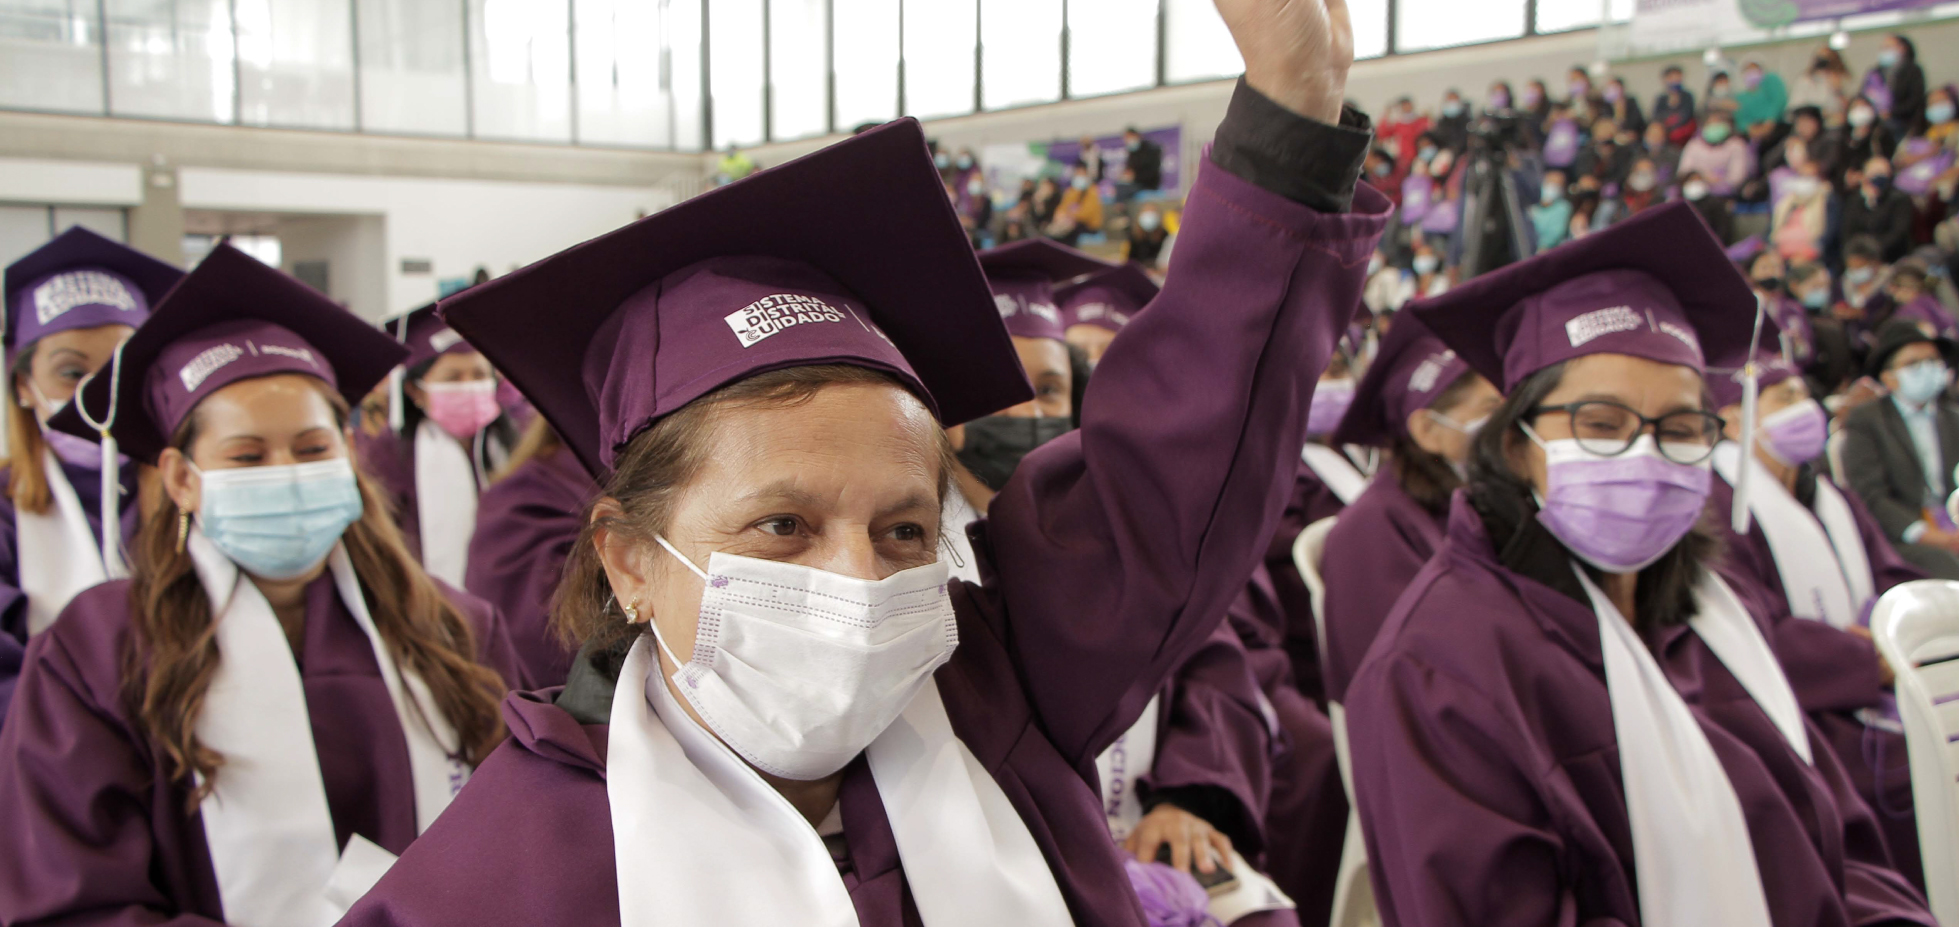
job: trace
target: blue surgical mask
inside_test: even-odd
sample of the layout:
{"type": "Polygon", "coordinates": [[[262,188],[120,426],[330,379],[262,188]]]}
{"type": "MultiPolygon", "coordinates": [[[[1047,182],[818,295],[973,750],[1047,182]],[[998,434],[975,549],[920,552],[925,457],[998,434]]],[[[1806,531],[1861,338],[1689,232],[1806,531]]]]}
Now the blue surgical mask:
{"type": "Polygon", "coordinates": [[[1085,176],[1077,176],[1071,179],[1071,188],[1078,190],[1087,190],[1090,184],[1089,178],[1085,176]]]}
{"type": "Polygon", "coordinates": [[[1463,114],[1463,105],[1458,101],[1446,101],[1442,107],[1442,112],[1445,117],[1454,118],[1463,114]]]}
{"type": "Polygon", "coordinates": [[[1439,260],[1436,256],[1428,254],[1414,256],[1412,263],[1413,269],[1419,274],[1425,275],[1434,273],[1439,268],[1439,260]]]}
{"type": "Polygon", "coordinates": [[[1943,124],[1953,120],[1955,116],[1955,106],[1950,103],[1936,103],[1928,106],[1925,111],[1927,120],[1934,124],[1943,124]]]}
{"type": "Polygon", "coordinates": [[[1900,56],[1897,51],[1890,49],[1881,50],[1877,57],[1877,61],[1880,66],[1887,69],[1897,66],[1900,61],[1900,56]]]}
{"type": "Polygon", "coordinates": [[[1827,307],[1829,301],[1830,291],[1824,287],[1816,287],[1803,294],[1801,300],[1804,306],[1809,309],[1821,309],[1827,307]]]}
{"type": "Polygon", "coordinates": [[[1949,370],[1942,361],[1932,360],[1917,363],[1898,369],[1896,373],[1899,385],[1898,394],[1912,405],[1922,405],[1939,395],[1945,388],[1949,370]]]}
{"type": "Polygon", "coordinates": [[[1147,232],[1152,232],[1158,229],[1161,225],[1161,214],[1154,212],[1143,212],[1138,217],[1138,223],[1141,229],[1147,232]]]}
{"type": "Polygon", "coordinates": [[[196,521],[206,537],[245,572],[264,579],[283,580],[298,577],[322,562],[348,527],[363,515],[363,503],[350,460],[339,458],[304,464],[233,468],[203,471],[192,468],[201,478],[201,495],[196,521]]]}

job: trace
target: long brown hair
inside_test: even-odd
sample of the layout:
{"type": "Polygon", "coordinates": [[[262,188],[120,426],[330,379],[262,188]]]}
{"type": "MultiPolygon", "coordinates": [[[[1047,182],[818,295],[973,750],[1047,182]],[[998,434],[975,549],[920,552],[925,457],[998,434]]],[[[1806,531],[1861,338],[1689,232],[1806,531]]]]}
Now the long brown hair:
{"type": "MultiPolygon", "coordinates": [[[[204,780],[189,798],[192,808],[207,794],[224,758],[199,742],[195,730],[203,699],[220,660],[210,604],[189,555],[179,548],[180,508],[165,493],[156,511],[146,518],[133,546],[131,599],[134,636],[125,657],[124,696],[131,712],[162,750],[172,781],[204,780]]],[[[479,765],[505,734],[498,708],[506,687],[498,672],[475,662],[476,644],[470,624],[410,554],[381,493],[355,462],[356,477],[363,504],[363,514],[341,536],[376,626],[397,664],[421,676],[441,713],[458,733],[460,760],[479,765]]],[[[194,410],[172,437],[171,446],[186,452],[197,437],[198,415],[194,410]]],[[[334,407],[337,423],[344,429],[348,410],[337,394],[314,382],[334,407]]]]}
{"type": "MultiPolygon", "coordinates": [[[[642,630],[624,620],[615,604],[612,590],[593,540],[600,529],[648,543],[665,531],[680,493],[695,479],[707,459],[708,437],[718,411],[734,405],[794,406],[810,401],[826,386],[846,384],[887,384],[904,388],[893,376],[863,367],[837,364],[787,368],[766,372],[723,387],[680,408],[633,438],[619,455],[600,499],[613,499],[622,515],[595,519],[589,516],[568,558],[553,610],[552,624],[561,640],[574,647],[582,644],[596,652],[617,651],[629,645],[642,630]]],[[[938,433],[940,465],[940,500],[946,498],[956,458],[942,429],[938,433]]]]}
{"type": "Polygon", "coordinates": [[[6,409],[7,445],[9,458],[0,463],[10,468],[7,492],[17,510],[44,515],[52,504],[52,495],[44,465],[46,444],[38,418],[32,410],[22,405],[19,400],[19,383],[30,376],[35,350],[33,345],[21,351],[10,368],[6,409]]]}
{"type": "MultiPolygon", "coordinates": [[[[1422,448],[1407,431],[1404,423],[1399,423],[1390,444],[1388,460],[1394,475],[1410,498],[1432,513],[1440,514],[1446,511],[1453,493],[1463,483],[1446,458],[1422,448]]],[[[1458,403],[1477,381],[1477,375],[1466,370],[1423,408],[1430,410],[1445,410],[1458,403]]]]}
{"type": "Polygon", "coordinates": [[[553,457],[563,449],[563,444],[556,431],[542,415],[536,415],[528,426],[504,465],[489,478],[492,485],[502,481],[531,460],[553,457]]]}

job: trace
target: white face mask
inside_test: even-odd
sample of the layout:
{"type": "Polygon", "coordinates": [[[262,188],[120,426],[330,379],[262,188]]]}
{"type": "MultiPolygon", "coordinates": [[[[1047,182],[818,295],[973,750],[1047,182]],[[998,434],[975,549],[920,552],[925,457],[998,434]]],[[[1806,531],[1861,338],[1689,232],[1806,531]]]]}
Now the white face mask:
{"type": "Polygon", "coordinates": [[[947,593],[948,566],[942,561],[896,573],[880,581],[864,580],[790,563],[713,552],[705,572],[660,537],[657,542],[705,582],[692,661],[683,662],[660,640],[660,646],[680,669],[672,678],[678,691],[719,738],[760,771],[800,781],[820,779],[845,767],[897,718],[958,645],[956,618],[947,593]]]}

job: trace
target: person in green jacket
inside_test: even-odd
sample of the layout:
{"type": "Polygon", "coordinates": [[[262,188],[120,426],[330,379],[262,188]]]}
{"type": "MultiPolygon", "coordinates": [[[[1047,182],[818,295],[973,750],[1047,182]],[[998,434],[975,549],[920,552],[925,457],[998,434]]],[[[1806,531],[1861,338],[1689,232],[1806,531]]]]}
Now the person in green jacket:
{"type": "Polygon", "coordinates": [[[1756,141],[1767,135],[1780,123],[1788,103],[1788,94],[1785,83],[1778,74],[1767,72],[1756,62],[1749,62],[1744,66],[1741,77],[1742,91],[1736,95],[1737,109],[1735,115],[1736,127],[1756,141]]]}

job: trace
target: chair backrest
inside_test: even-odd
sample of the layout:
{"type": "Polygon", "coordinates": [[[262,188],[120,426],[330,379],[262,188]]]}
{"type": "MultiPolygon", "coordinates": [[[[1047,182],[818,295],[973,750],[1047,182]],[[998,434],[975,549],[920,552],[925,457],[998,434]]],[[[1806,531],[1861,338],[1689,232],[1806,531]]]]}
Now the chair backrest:
{"type": "Polygon", "coordinates": [[[1842,448],[1845,438],[1845,432],[1838,430],[1829,435],[1826,441],[1826,458],[1833,478],[1839,485],[1848,486],[1842,464],[1842,448]]]}
{"type": "Polygon", "coordinates": [[[1320,572],[1320,565],[1325,549],[1326,538],[1337,520],[1336,516],[1322,519],[1311,524],[1301,531],[1293,547],[1293,560],[1308,589],[1315,627],[1317,647],[1320,653],[1325,653],[1326,639],[1323,616],[1324,600],[1324,585],[1320,572]]]}
{"type": "Polygon", "coordinates": [[[1934,917],[1942,924],[1959,924],[1959,581],[1923,580],[1898,585],[1881,597],[1872,614],[1871,628],[1880,652],[1896,673],[1896,696],[1906,739],[1925,879],[1934,917]]]}

